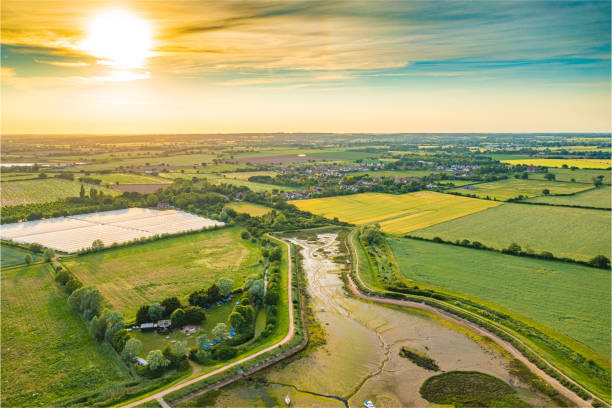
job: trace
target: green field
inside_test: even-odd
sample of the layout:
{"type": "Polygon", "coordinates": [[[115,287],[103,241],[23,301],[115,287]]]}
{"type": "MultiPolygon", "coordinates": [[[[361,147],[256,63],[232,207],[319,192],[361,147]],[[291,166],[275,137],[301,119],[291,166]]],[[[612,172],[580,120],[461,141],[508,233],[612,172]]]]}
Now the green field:
{"type": "Polygon", "coordinates": [[[467,239],[471,241],[478,241],[488,246],[499,249],[506,248],[514,241],[522,246],[523,250],[530,249],[536,252],[549,251],[557,257],[566,257],[586,261],[597,255],[610,256],[610,213],[606,211],[563,207],[539,206],[507,203],[490,209],[416,231],[411,234],[431,239],[437,236],[450,241],[467,239]]]}
{"type": "Polygon", "coordinates": [[[249,214],[249,215],[254,217],[259,216],[266,214],[271,211],[271,208],[261,205],[252,203],[244,202],[236,202],[228,204],[228,206],[236,211],[236,212],[249,214]]]}
{"type": "Polygon", "coordinates": [[[412,193],[399,195],[376,193],[368,193],[304,200],[297,200],[289,202],[295,205],[301,210],[307,211],[330,218],[337,217],[342,221],[357,224],[380,223],[384,231],[393,234],[399,234],[423,228],[499,205],[497,202],[469,198],[427,191],[420,191],[412,193]]]}
{"type": "Polygon", "coordinates": [[[268,176],[273,177],[279,173],[272,171],[250,171],[248,172],[238,172],[224,173],[223,176],[227,178],[246,180],[251,177],[254,176],[268,176]]]}
{"type": "Polygon", "coordinates": [[[482,303],[514,312],[580,342],[604,357],[610,356],[610,275],[609,271],[573,264],[507,255],[494,252],[402,238],[393,238],[388,241],[402,273],[408,280],[444,291],[462,295],[482,303]]]}
{"type": "Polygon", "coordinates": [[[557,159],[535,158],[530,158],[526,159],[521,159],[501,160],[501,162],[513,165],[522,164],[527,165],[551,167],[556,167],[560,168],[564,165],[571,167],[577,167],[581,169],[607,169],[611,167],[610,160],[598,159],[557,159]]]}
{"type": "Polygon", "coordinates": [[[610,186],[603,186],[599,188],[595,188],[569,196],[547,196],[535,197],[528,200],[529,202],[546,203],[560,205],[573,205],[611,209],[611,194],[612,192],[610,186]]]}
{"type": "Polygon", "coordinates": [[[170,181],[161,177],[157,177],[152,175],[141,174],[119,173],[114,173],[110,174],[93,174],[88,177],[102,180],[103,184],[150,184],[169,183],[170,181]]]}
{"type": "Polygon", "coordinates": [[[166,156],[135,158],[125,158],[121,159],[113,158],[109,161],[105,163],[95,163],[78,165],[73,168],[78,171],[82,170],[89,171],[112,170],[121,167],[125,168],[127,167],[148,166],[146,165],[156,166],[163,163],[172,166],[188,166],[199,165],[203,162],[210,162],[216,157],[212,154],[203,153],[201,154],[185,154],[166,156]]]}
{"type": "MultiPolygon", "coordinates": [[[[24,264],[25,262],[24,257],[29,253],[21,249],[12,246],[4,245],[0,245],[0,267],[6,267],[24,264]]],[[[34,254],[30,253],[33,259],[33,263],[41,259],[34,254]]]]}
{"type": "Polygon", "coordinates": [[[228,277],[234,280],[236,286],[242,285],[246,276],[263,271],[263,264],[258,263],[261,258],[259,247],[255,244],[240,238],[241,229],[236,227],[197,233],[93,254],[66,258],[64,264],[86,285],[95,285],[103,294],[113,308],[123,313],[127,320],[134,318],[138,307],[144,304],[162,300],[169,296],[178,296],[182,302],[187,303],[187,295],[195,290],[210,286],[221,277],[228,277]]]}
{"type": "MultiPolygon", "coordinates": [[[[81,182],[55,178],[48,179],[37,179],[21,181],[0,182],[0,188],[2,195],[2,206],[9,206],[32,203],[41,203],[50,202],[69,197],[79,197],[81,182]]],[[[118,191],[103,187],[84,184],[87,194],[92,187],[109,195],[118,195],[118,191]]]]}
{"type": "Polygon", "coordinates": [[[89,334],[85,324],[76,313],[71,310],[66,301],[66,296],[53,280],[47,263],[2,271],[2,346],[1,350],[2,370],[1,402],[3,406],[62,406],[61,401],[73,399],[82,394],[92,393],[107,386],[124,382],[130,378],[128,370],[110,346],[98,344],[89,334]]]}
{"type": "Polygon", "coordinates": [[[351,161],[361,159],[374,158],[378,158],[380,155],[380,153],[375,153],[359,151],[351,151],[346,150],[342,151],[328,151],[317,153],[308,154],[307,156],[311,158],[334,159],[351,161]]]}
{"type": "MultiPolygon", "coordinates": [[[[557,181],[562,181],[571,182],[573,178],[578,183],[584,183],[592,185],[592,181],[593,177],[604,176],[603,183],[610,184],[612,171],[608,170],[599,170],[583,169],[575,170],[559,168],[549,169],[549,172],[555,175],[557,181]]],[[[545,173],[529,173],[529,179],[540,180],[544,180],[545,173]]]]}
{"type": "Polygon", "coordinates": [[[247,180],[225,177],[219,174],[203,173],[190,173],[170,172],[168,173],[160,173],[161,176],[169,180],[172,179],[181,178],[190,179],[194,177],[201,178],[206,178],[207,181],[214,184],[219,184],[224,183],[239,186],[245,186],[255,192],[260,192],[276,190],[283,191],[291,191],[298,190],[298,187],[281,186],[269,184],[250,182],[247,180]]]}
{"type": "Polygon", "coordinates": [[[583,184],[537,180],[526,180],[511,178],[493,182],[476,184],[466,187],[450,190],[448,191],[464,194],[473,194],[480,198],[489,198],[504,201],[515,198],[520,195],[531,197],[543,195],[543,189],[548,189],[552,195],[559,194],[571,194],[591,188],[591,186],[583,184]]]}

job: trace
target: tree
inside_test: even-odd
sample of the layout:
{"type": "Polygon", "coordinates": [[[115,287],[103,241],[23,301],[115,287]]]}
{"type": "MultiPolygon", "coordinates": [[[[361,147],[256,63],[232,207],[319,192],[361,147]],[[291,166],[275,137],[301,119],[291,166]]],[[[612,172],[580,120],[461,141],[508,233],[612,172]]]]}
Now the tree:
{"type": "Polygon", "coordinates": [[[556,178],[555,174],[551,173],[546,173],[545,176],[544,176],[546,180],[551,181],[555,180],[556,178]]]}
{"type": "Polygon", "coordinates": [[[520,253],[522,249],[521,246],[514,242],[510,244],[507,250],[508,253],[514,254],[518,254],[520,253]]]}
{"type": "Polygon", "coordinates": [[[85,197],[85,189],[83,184],[81,184],[80,192],[79,194],[81,199],[84,199],[85,197]]]}
{"type": "Polygon", "coordinates": [[[24,259],[25,263],[29,265],[30,264],[33,262],[33,259],[31,255],[30,254],[26,254],[24,257],[24,259]]]}
{"type": "Polygon", "coordinates": [[[229,317],[229,321],[232,327],[238,331],[240,331],[243,327],[245,323],[245,319],[244,318],[240,313],[236,312],[232,312],[229,317]]]}
{"type": "Polygon", "coordinates": [[[55,256],[55,251],[52,249],[48,248],[44,250],[43,255],[45,261],[47,262],[51,261],[54,256],[55,256]]]}
{"type": "Polygon", "coordinates": [[[218,339],[222,339],[226,337],[228,332],[227,325],[223,323],[219,323],[213,328],[212,333],[213,337],[218,339]]]}
{"type": "Polygon", "coordinates": [[[215,302],[221,299],[221,295],[220,288],[215,284],[214,284],[209,287],[207,291],[207,295],[209,299],[210,302],[215,302]]]}
{"type": "Polygon", "coordinates": [[[83,318],[89,321],[94,316],[99,315],[102,307],[103,299],[102,295],[98,289],[92,286],[82,287],[74,291],[68,298],[68,304],[75,310],[80,313],[83,318]]]}
{"type": "Polygon", "coordinates": [[[162,319],[165,313],[165,310],[161,304],[157,303],[153,303],[149,306],[148,313],[149,317],[152,321],[156,321],[162,319]]]}
{"type": "Polygon", "coordinates": [[[196,340],[197,345],[201,350],[202,346],[203,346],[209,343],[209,340],[205,333],[201,333],[203,334],[199,334],[196,340]]]}
{"type": "Polygon", "coordinates": [[[221,296],[224,298],[230,295],[233,289],[234,284],[232,280],[228,278],[222,277],[217,283],[221,293],[221,296]]]}
{"type": "Polygon", "coordinates": [[[153,371],[167,367],[171,363],[163,354],[161,350],[153,350],[148,353],[147,360],[149,368],[153,371]]]}
{"type": "Polygon", "coordinates": [[[259,279],[256,279],[251,285],[249,289],[249,297],[252,301],[253,304],[260,304],[263,299],[264,293],[264,285],[263,280],[259,279]]]}
{"type": "Polygon", "coordinates": [[[92,187],[90,190],[90,194],[89,194],[91,199],[94,200],[96,200],[97,196],[97,191],[96,189],[92,187]]]}
{"type": "Polygon", "coordinates": [[[149,313],[148,315],[149,306],[147,305],[142,305],[137,312],[136,319],[136,323],[139,325],[149,322],[149,313]]]}
{"type": "Polygon", "coordinates": [[[80,281],[75,278],[71,278],[66,282],[65,287],[66,292],[69,294],[73,293],[76,290],[82,287],[83,285],[80,281]]]}
{"type": "Polygon", "coordinates": [[[71,276],[67,271],[63,270],[56,274],[55,281],[61,285],[63,286],[64,285],[71,279],[71,276]]]}
{"type": "Polygon", "coordinates": [[[548,189],[543,189],[542,192],[544,195],[548,195],[550,194],[550,190],[548,189]]]}
{"type": "Polygon", "coordinates": [[[125,328],[118,330],[114,335],[112,341],[112,345],[114,349],[118,352],[121,352],[124,348],[126,343],[131,337],[129,333],[125,328]]]}
{"type": "Polygon", "coordinates": [[[181,358],[185,356],[189,349],[187,341],[178,341],[178,342],[174,344],[174,354],[180,358],[181,358]]]}
{"type": "Polygon", "coordinates": [[[596,188],[598,188],[602,185],[603,181],[603,176],[599,175],[601,176],[593,177],[592,179],[593,183],[596,188]]]}
{"type": "Polygon", "coordinates": [[[176,297],[171,297],[164,299],[161,303],[161,305],[165,308],[165,312],[167,315],[171,315],[175,310],[181,308],[182,306],[179,299],[176,297]]]}
{"type": "Polygon", "coordinates": [[[188,324],[192,324],[196,325],[201,323],[206,317],[204,312],[200,307],[189,306],[184,309],[185,311],[185,322],[188,324]]]}
{"type": "Polygon", "coordinates": [[[529,176],[527,172],[523,172],[521,175],[521,179],[525,179],[524,180],[528,179],[528,175],[529,176]]]}
{"type": "Polygon", "coordinates": [[[107,325],[104,319],[95,315],[91,320],[89,324],[89,332],[92,337],[99,341],[103,339],[105,334],[107,325]]]}
{"type": "Polygon", "coordinates": [[[126,343],[121,354],[122,358],[127,361],[131,361],[135,357],[136,357],[142,348],[142,344],[140,340],[134,338],[130,338],[126,343]]]}
{"type": "Polygon", "coordinates": [[[91,247],[93,251],[97,252],[103,249],[104,248],[104,244],[102,240],[101,239],[97,239],[93,241],[91,247]]]}
{"type": "Polygon", "coordinates": [[[245,280],[245,284],[244,282],[243,289],[244,291],[248,291],[254,281],[255,281],[261,278],[260,277],[258,274],[250,274],[245,280]]]}
{"type": "Polygon", "coordinates": [[[171,315],[172,326],[176,328],[184,327],[185,323],[185,314],[184,310],[179,308],[174,311],[171,315]]]}
{"type": "Polygon", "coordinates": [[[589,262],[590,265],[598,268],[606,269],[610,269],[611,266],[610,259],[603,255],[600,255],[593,257],[589,262]]]}
{"type": "Polygon", "coordinates": [[[37,253],[42,253],[43,249],[43,245],[37,243],[33,243],[29,245],[29,248],[32,252],[37,253]]]}

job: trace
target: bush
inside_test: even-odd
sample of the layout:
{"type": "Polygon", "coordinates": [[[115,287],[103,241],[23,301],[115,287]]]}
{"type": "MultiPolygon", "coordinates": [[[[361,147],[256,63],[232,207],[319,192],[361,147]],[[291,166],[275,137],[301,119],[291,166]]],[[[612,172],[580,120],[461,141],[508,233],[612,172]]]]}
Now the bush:
{"type": "Polygon", "coordinates": [[[195,325],[199,324],[206,319],[205,313],[200,307],[189,306],[184,309],[185,313],[185,320],[186,324],[191,324],[195,325]]]}
{"type": "Polygon", "coordinates": [[[611,266],[610,259],[603,255],[598,255],[591,259],[589,262],[590,265],[597,268],[608,269],[610,269],[611,266]]]}
{"type": "Polygon", "coordinates": [[[56,274],[55,281],[61,285],[64,286],[71,278],[71,276],[67,271],[63,270],[56,274]]]}
{"type": "Polygon", "coordinates": [[[65,285],[65,289],[68,294],[71,294],[76,290],[82,287],[83,285],[80,281],[74,278],[72,278],[67,281],[65,285]]]}
{"type": "Polygon", "coordinates": [[[213,359],[218,360],[227,360],[232,358],[236,356],[237,355],[237,351],[236,349],[232,347],[227,345],[221,344],[213,349],[212,354],[213,359]]]}

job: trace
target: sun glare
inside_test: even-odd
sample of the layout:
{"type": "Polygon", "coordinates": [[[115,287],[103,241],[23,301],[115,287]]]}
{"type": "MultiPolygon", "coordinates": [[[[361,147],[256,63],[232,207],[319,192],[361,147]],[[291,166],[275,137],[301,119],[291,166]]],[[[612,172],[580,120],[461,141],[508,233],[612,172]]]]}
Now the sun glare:
{"type": "Polygon", "coordinates": [[[117,68],[127,69],[134,68],[142,68],[147,58],[151,55],[152,43],[151,30],[146,21],[123,10],[109,10],[101,13],[91,20],[87,29],[87,35],[82,44],[82,48],[88,53],[102,60],[102,62],[117,68]]]}

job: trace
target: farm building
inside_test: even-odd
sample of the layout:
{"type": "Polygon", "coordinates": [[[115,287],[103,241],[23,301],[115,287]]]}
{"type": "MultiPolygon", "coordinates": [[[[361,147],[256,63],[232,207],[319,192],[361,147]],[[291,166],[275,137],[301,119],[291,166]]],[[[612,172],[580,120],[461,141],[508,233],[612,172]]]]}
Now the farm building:
{"type": "Polygon", "coordinates": [[[150,331],[154,330],[155,326],[155,324],[153,323],[144,323],[140,325],[140,330],[144,332],[146,331],[150,331]]]}

